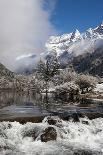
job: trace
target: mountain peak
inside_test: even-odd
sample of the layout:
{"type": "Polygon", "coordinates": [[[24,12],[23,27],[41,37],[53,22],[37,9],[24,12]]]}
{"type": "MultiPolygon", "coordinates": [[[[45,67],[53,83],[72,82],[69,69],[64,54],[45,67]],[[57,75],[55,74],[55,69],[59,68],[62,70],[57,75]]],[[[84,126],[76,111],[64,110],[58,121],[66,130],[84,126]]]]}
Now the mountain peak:
{"type": "Polygon", "coordinates": [[[76,28],[75,33],[81,34],[80,33],[78,29],[77,30],[76,28]]]}
{"type": "Polygon", "coordinates": [[[53,53],[54,50],[55,52],[56,54],[57,52],[57,56],[59,56],[63,55],[64,52],[68,52],[68,53],[71,58],[71,55],[79,55],[81,53],[85,53],[85,51],[90,52],[88,51],[92,52],[93,47],[92,46],[94,41],[100,41],[98,40],[103,39],[103,21],[99,26],[93,29],[94,28],[90,28],[83,33],[80,33],[77,29],[74,31],[68,34],[63,34],[60,36],[55,36],[49,37],[51,38],[47,41],[46,46],[46,54],[43,55],[47,55],[53,53]]]}
{"type": "Polygon", "coordinates": [[[77,29],[71,34],[74,34],[76,36],[80,36],[80,33],[78,29],[77,29]]]}
{"type": "Polygon", "coordinates": [[[80,38],[81,35],[79,31],[76,29],[72,34],[70,40],[71,41],[75,41],[80,38]]]}
{"type": "Polygon", "coordinates": [[[98,27],[94,29],[94,32],[100,34],[98,35],[103,35],[103,21],[98,27]]]}

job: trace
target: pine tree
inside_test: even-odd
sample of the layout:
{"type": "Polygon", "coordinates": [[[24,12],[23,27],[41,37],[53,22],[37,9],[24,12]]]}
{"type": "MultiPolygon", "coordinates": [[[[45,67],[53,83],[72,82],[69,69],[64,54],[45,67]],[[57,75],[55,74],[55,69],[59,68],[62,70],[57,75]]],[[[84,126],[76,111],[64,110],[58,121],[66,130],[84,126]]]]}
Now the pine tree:
{"type": "Polygon", "coordinates": [[[48,103],[48,84],[50,80],[51,82],[51,78],[55,77],[53,76],[59,73],[59,65],[60,67],[58,60],[56,56],[51,56],[45,59],[47,60],[44,61],[40,59],[39,64],[38,62],[37,70],[43,80],[45,81],[46,85],[46,100],[48,103]]]}

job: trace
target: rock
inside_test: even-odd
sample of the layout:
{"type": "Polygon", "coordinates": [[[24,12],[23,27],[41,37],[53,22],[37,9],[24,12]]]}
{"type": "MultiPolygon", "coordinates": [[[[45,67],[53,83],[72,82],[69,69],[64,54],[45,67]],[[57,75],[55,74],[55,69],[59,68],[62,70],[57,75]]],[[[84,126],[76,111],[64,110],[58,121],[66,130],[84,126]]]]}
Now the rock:
{"type": "Polygon", "coordinates": [[[80,117],[84,118],[85,116],[85,114],[83,113],[78,113],[79,119],[80,117]]]}
{"type": "Polygon", "coordinates": [[[12,128],[12,125],[10,124],[8,124],[8,129],[12,128]]]}
{"type": "Polygon", "coordinates": [[[51,118],[53,117],[48,117],[47,120],[48,124],[51,125],[56,125],[57,121],[58,120],[51,118]]]}
{"type": "Polygon", "coordinates": [[[47,142],[52,140],[53,141],[57,139],[57,134],[56,129],[52,128],[54,127],[49,127],[47,128],[46,128],[41,136],[41,141],[43,142],[47,142]]]}
{"type": "Polygon", "coordinates": [[[3,138],[7,139],[7,135],[6,135],[5,131],[0,129],[0,137],[5,137],[3,138]]]}
{"type": "Polygon", "coordinates": [[[6,145],[4,146],[0,146],[0,150],[11,150],[13,149],[9,147],[11,146],[6,145]]]}
{"type": "Polygon", "coordinates": [[[85,150],[75,150],[73,154],[74,155],[102,155],[102,152],[97,151],[85,150]]]}
{"type": "Polygon", "coordinates": [[[83,124],[89,125],[89,122],[87,121],[82,121],[83,124]]]}
{"type": "Polygon", "coordinates": [[[46,117],[43,121],[44,123],[48,123],[50,125],[54,125],[58,127],[62,127],[62,120],[57,116],[50,116],[46,117]]]}
{"type": "Polygon", "coordinates": [[[79,117],[77,113],[74,113],[72,114],[73,122],[80,122],[79,117]]]}
{"type": "Polygon", "coordinates": [[[75,151],[73,155],[93,155],[91,151],[85,150],[79,150],[75,151]]]}
{"type": "Polygon", "coordinates": [[[37,137],[37,135],[35,131],[34,130],[30,130],[23,133],[23,138],[28,137],[32,137],[34,141],[37,137]]]}
{"type": "Polygon", "coordinates": [[[71,114],[65,111],[64,112],[60,114],[60,118],[64,120],[69,121],[71,117],[71,114]]]}

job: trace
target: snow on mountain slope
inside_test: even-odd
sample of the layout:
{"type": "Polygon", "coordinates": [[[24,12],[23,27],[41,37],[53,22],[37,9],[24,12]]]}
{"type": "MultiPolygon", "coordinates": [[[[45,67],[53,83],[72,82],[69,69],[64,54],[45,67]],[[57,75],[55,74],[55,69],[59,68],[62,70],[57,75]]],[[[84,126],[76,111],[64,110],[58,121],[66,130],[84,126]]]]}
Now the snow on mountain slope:
{"type": "Polygon", "coordinates": [[[64,52],[68,52],[68,58],[70,54],[70,59],[72,54],[72,56],[77,56],[86,52],[88,53],[89,52],[93,52],[96,47],[97,41],[103,39],[103,23],[101,24],[97,27],[94,29],[91,28],[86,31],[86,32],[81,34],[78,30],[76,30],[73,32],[68,34],[64,34],[60,36],[51,36],[47,42],[45,46],[46,48],[46,53],[43,54],[46,55],[56,53],[58,57],[61,57],[62,56],[64,52]]]}
{"type": "MultiPolygon", "coordinates": [[[[46,51],[46,52],[40,54],[40,57],[43,58],[49,58],[47,57],[53,55],[58,57],[61,65],[62,66],[64,67],[68,65],[68,64],[73,58],[83,54],[88,53],[92,54],[98,47],[102,46],[102,50],[103,48],[103,23],[98,26],[99,27],[93,28],[95,29],[90,28],[83,33],[81,33],[77,30],[76,30],[73,32],[68,34],[64,34],[60,36],[51,36],[48,40],[45,45],[46,51]]],[[[26,69],[26,72],[32,71],[35,68],[35,64],[38,62],[39,56],[30,53],[30,54],[25,55],[21,55],[18,57],[17,58],[15,64],[18,63],[19,63],[19,67],[16,70],[20,72],[25,72],[26,69]]]]}

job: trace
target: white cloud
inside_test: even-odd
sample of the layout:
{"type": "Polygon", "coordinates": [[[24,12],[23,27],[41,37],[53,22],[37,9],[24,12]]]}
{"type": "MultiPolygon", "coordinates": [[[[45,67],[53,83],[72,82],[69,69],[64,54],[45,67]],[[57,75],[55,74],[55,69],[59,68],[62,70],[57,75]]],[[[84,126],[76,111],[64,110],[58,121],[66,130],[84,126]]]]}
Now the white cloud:
{"type": "Polygon", "coordinates": [[[53,9],[54,9],[56,0],[7,0],[0,0],[0,62],[2,62],[11,69],[15,67],[15,61],[16,57],[30,53],[39,54],[43,51],[45,42],[51,34],[55,33],[55,30],[53,26],[50,21],[53,9]],[[47,5],[49,9],[44,9],[47,5]]]}

